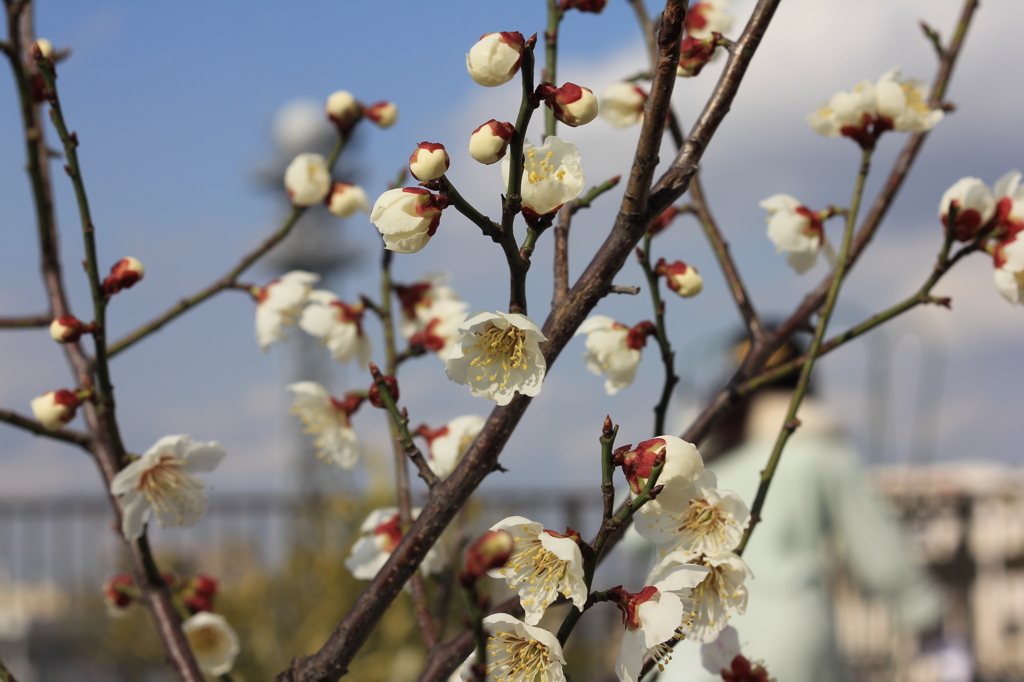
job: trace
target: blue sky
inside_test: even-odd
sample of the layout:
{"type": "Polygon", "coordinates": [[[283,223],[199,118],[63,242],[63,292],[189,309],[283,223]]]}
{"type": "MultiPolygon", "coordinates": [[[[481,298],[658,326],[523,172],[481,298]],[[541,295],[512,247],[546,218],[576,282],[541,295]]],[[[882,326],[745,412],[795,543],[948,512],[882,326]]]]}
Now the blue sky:
{"type": "MultiPolygon", "coordinates": [[[[485,213],[498,213],[498,168],[478,166],[463,152],[470,131],[488,118],[515,119],[518,87],[480,88],[465,74],[464,54],[482,33],[498,30],[543,31],[544,2],[338,3],[230,3],[43,2],[38,6],[37,33],[75,51],[58,73],[65,114],[81,140],[80,153],[104,264],[132,254],[147,266],[146,279],[111,305],[112,336],[117,337],[219,276],[274,228],[284,212],[278,197],[257,182],[258,169],[273,164],[272,120],[283,104],[301,97],[319,102],[336,89],[347,89],[364,101],[393,100],[402,112],[393,129],[365,126],[348,159],[373,201],[421,140],[443,142],[452,154],[451,178],[485,213]]],[[[773,252],[758,201],[777,192],[791,193],[813,207],[848,203],[858,156],[854,144],[815,136],[803,118],[822,99],[893,67],[930,81],[935,57],[915,24],[922,16],[947,36],[958,11],[957,2],[792,2],[784,2],[736,102],[703,162],[706,190],[758,306],[767,314],[785,314],[824,276],[821,268],[799,278],[773,252]]],[[[284,385],[292,379],[286,347],[261,354],[253,338],[251,301],[228,291],[113,362],[125,440],[138,453],[169,432],[224,442],[230,454],[213,480],[220,489],[277,489],[292,480],[292,424],[284,385]]],[[[1018,464],[1020,388],[1024,374],[1018,358],[1024,313],[1003,301],[993,288],[990,261],[975,256],[936,290],[954,298],[954,310],[915,311],[886,332],[892,405],[883,459],[903,461],[915,437],[913,404],[922,385],[937,410],[922,432],[933,434],[939,459],[978,458],[1018,464]],[[941,376],[941,392],[921,379],[941,376]]],[[[913,292],[926,277],[941,239],[935,212],[940,194],[958,178],[971,174],[991,183],[1008,170],[1024,166],[1016,89],[995,74],[1024,57],[1013,30],[1024,18],[1019,2],[991,0],[980,11],[949,94],[960,110],[940,123],[874,245],[843,289],[834,329],[845,327],[913,292]]],[[[610,399],[579,361],[581,340],[565,350],[502,460],[512,470],[491,485],[535,485],[541,465],[545,485],[585,486],[598,478],[595,435],[606,412],[621,424],[625,442],[646,439],[661,365],[650,347],[635,385],[610,399]]],[[[9,80],[0,88],[0,315],[32,313],[44,308],[14,92],[9,80]]],[[[706,387],[714,375],[709,347],[739,321],[714,262],[695,225],[684,218],[658,242],[659,255],[691,261],[706,276],[706,291],[693,301],[668,300],[684,380],[706,387]]],[[[396,257],[396,279],[407,281],[443,269],[474,308],[497,309],[507,300],[500,250],[452,211],[446,213],[437,237],[420,255],[396,257]]],[[[642,67],[643,49],[627,3],[612,1],[603,16],[571,14],[563,24],[560,77],[596,90],[642,67]]],[[[0,425],[0,495],[98,490],[99,479],[83,454],[0,425]]],[[[0,406],[26,411],[33,396],[68,384],[66,366],[45,331],[0,333],[0,406]]],[[[402,370],[403,397],[414,419],[437,426],[460,413],[488,413],[490,405],[444,379],[440,362],[428,356],[402,370]]],[[[862,444],[866,443],[865,343],[856,343],[823,362],[824,399],[862,444]]],[[[637,130],[618,131],[600,121],[562,134],[580,146],[589,185],[627,171],[637,130]]],[[[329,286],[346,298],[375,291],[379,236],[362,216],[330,227],[355,267],[329,286]]],[[[55,166],[65,266],[75,311],[87,310],[75,208],[70,186],[55,166]]],[[[609,194],[574,223],[572,272],[579,272],[612,223],[618,194],[609,194]]],[[[694,80],[679,83],[674,101],[684,120],[692,120],[717,78],[721,60],[694,80]]],[[[367,410],[356,416],[372,472],[387,476],[380,415],[367,410]]],[[[542,321],[550,298],[549,242],[539,249],[529,287],[532,316],[542,321]]],[[[647,298],[605,300],[597,311],[631,324],[651,315],[647,298]]],[[[868,191],[875,192],[903,138],[896,133],[883,140],[868,191]]],[[[367,381],[352,367],[335,369],[331,383],[337,393],[367,381]]],[[[628,263],[617,283],[640,284],[640,269],[628,263]]],[[[276,272],[257,266],[244,279],[263,284],[276,272]]],[[[753,3],[736,2],[737,28],[753,3]]]]}

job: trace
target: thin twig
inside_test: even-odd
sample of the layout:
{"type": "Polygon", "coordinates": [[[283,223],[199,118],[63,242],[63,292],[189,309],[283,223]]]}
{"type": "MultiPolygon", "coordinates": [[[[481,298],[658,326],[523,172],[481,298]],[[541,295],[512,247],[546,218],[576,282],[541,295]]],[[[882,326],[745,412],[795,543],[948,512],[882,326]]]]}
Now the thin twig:
{"type": "Polygon", "coordinates": [[[840,288],[847,271],[847,259],[849,255],[855,226],[873,150],[865,149],[862,153],[861,163],[846,221],[843,239],[828,295],[818,319],[813,339],[806,355],[806,360],[791,398],[785,419],[761,478],[751,509],[750,521],[734,553],[741,556],[753,531],[761,519],[762,508],[786,443],[799,424],[797,412],[809,386],[811,374],[822,345],[823,340],[837,300],[840,288]]]}
{"type": "Polygon", "coordinates": [[[568,237],[572,219],[576,212],[584,208],[588,208],[597,197],[615,187],[621,180],[622,176],[618,175],[592,188],[584,195],[563,206],[558,213],[558,220],[554,233],[554,278],[552,308],[558,305],[567,293],[569,288],[568,259],[568,237]]]}
{"type": "Polygon", "coordinates": [[[660,294],[659,278],[651,263],[650,250],[652,237],[649,232],[644,238],[643,247],[639,249],[639,262],[647,280],[655,316],[655,334],[664,367],[664,377],[662,391],[658,401],[654,408],[655,418],[653,435],[658,436],[664,434],[665,420],[673,389],[680,379],[675,371],[674,359],[675,355],[668,337],[665,321],[665,306],[660,294]]]}
{"type": "MultiPolygon", "coordinates": [[[[542,81],[549,82],[557,86],[557,51],[559,24],[563,17],[563,13],[559,7],[559,0],[547,0],[547,27],[544,34],[545,44],[546,65],[542,73],[542,81]]],[[[545,113],[545,137],[557,135],[557,120],[554,116],[554,109],[547,107],[545,113]]]]}
{"type": "MultiPolygon", "coordinates": [[[[258,260],[285,239],[308,208],[294,206],[280,228],[255,249],[244,256],[235,266],[219,279],[192,295],[183,299],[160,315],[119,339],[109,346],[109,356],[113,357],[159,329],[193,307],[226,289],[234,288],[239,277],[258,260]]],[[[327,162],[328,169],[332,169],[351,135],[339,136],[327,162]]]]}
{"type": "Polygon", "coordinates": [[[0,317],[0,329],[6,328],[11,329],[21,329],[46,327],[50,325],[54,318],[50,313],[42,313],[36,315],[16,317],[0,317]]]}
{"type": "Polygon", "coordinates": [[[88,450],[91,445],[92,440],[89,434],[65,429],[51,430],[46,429],[42,424],[35,420],[20,415],[12,411],[0,409],[0,420],[12,425],[39,435],[73,444],[88,450]]]}

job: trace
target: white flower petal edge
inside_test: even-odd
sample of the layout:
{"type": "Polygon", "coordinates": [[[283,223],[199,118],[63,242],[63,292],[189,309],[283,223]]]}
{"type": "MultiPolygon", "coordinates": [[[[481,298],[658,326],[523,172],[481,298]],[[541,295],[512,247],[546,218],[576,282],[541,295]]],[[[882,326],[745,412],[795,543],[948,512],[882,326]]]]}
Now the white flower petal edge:
{"type": "Polygon", "coordinates": [[[205,513],[208,502],[204,491],[205,485],[190,472],[211,471],[224,458],[225,450],[216,442],[194,442],[187,434],[162,437],[137,460],[129,464],[116,475],[111,483],[111,493],[120,496],[123,510],[122,531],[126,539],[134,540],[141,536],[151,510],[162,526],[193,526],[205,513]]]}
{"type": "MultiPolygon", "coordinates": [[[[613,395],[632,384],[642,358],[641,349],[629,347],[630,328],[606,316],[596,315],[582,322],[575,335],[586,334],[586,351],[583,356],[585,365],[590,372],[599,376],[606,376],[605,387],[607,395],[613,395]]],[[[641,337],[645,343],[647,337],[641,337]]]]}
{"type": "MultiPolygon", "coordinates": [[[[493,614],[483,619],[484,628],[489,633],[486,656],[486,668],[487,676],[502,682],[565,682],[563,667],[565,663],[561,648],[556,637],[546,630],[523,622],[507,614],[493,614]]],[[[476,659],[475,651],[463,665],[460,671],[461,679],[465,682],[473,679],[472,666],[476,659]]]]}
{"type": "MultiPolygon", "coordinates": [[[[402,538],[399,516],[397,508],[389,507],[375,510],[369,514],[360,527],[360,534],[344,564],[356,579],[371,580],[386,562],[402,538]]],[[[420,566],[420,572],[425,575],[441,572],[446,561],[438,546],[434,546],[428,552],[420,566]]],[[[413,520],[417,518],[421,510],[415,507],[410,513],[413,520]]]]}
{"type": "Polygon", "coordinates": [[[701,651],[702,666],[713,675],[721,675],[722,670],[732,670],[732,661],[736,656],[741,654],[737,630],[730,626],[724,629],[714,641],[702,644],[701,651]]]}
{"type": "MultiPolygon", "coordinates": [[[[583,191],[585,180],[580,164],[580,153],[576,146],[555,136],[549,136],[542,146],[537,147],[525,139],[524,146],[524,155],[525,159],[521,190],[523,207],[540,216],[553,212],[559,208],[566,202],[577,197],[583,191]]],[[[507,187],[510,169],[510,159],[507,154],[502,161],[502,171],[503,183],[507,187]]]]}
{"type": "Polygon", "coordinates": [[[445,478],[452,472],[486,423],[486,419],[478,415],[464,415],[453,419],[446,424],[447,433],[432,439],[429,445],[431,458],[428,463],[432,471],[440,478],[445,478]]]}
{"type": "Polygon", "coordinates": [[[235,631],[223,616],[206,611],[202,611],[185,620],[181,626],[192,651],[201,670],[206,674],[216,676],[227,674],[233,667],[236,658],[240,651],[239,639],[235,631]]]}
{"type": "Polygon", "coordinates": [[[538,326],[524,314],[477,311],[468,316],[459,330],[463,334],[453,345],[446,364],[446,374],[453,382],[469,386],[473,395],[490,399],[501,405],[507,405],[517,393],[532,397],[539,394],[546,371],[546,362],[538,344],[546,339],[538,326]]]}
{"type": "Polygon", "coordinates": [[[351,427],[348,415],[336,403],[324,387],[313,381],[304,381],[288,385],[286,388],[294,393],[293,405],[290,412],[298,416],[305,426],[304,432],[315,436],[314,441],[318,456],[326,462],[335,464],[346,470],[353,469],[358,460],[358,444],[355,432],[351,427]]]}
{"type": "Polygon", "coordinates": [[[372,351],[372,347],[368,336],[363,332],[362,323],[364,308],[361,303],[349,305],[344,303],[334,294],[325,290],[315,290],[310,293],[298,324],[302,330],[318,338],[330,350],[335,361],[344,364],[354,360],[361,366],[367,366],[372,351]]]}
{"type": "Polygon", "coordinates": [[[515,546],[513,553],[504,567],[488,572],[491,577],[505,579],[510,588],[519,588],[520,599],[526,614],[525,622],[532,625],[538,623],[548,606],[560,595],[568,596],[578,608],[582,609],[586,603],[588,592],[584,579],[583,564],[581,551],[576,541],[569,537],[557,537],[544,529],[541,524],[519,516],[507,517],[493,526],[489,530],[504,530],[512,536],[515,546]]]}
{"type": "Polygon", "coordinates": [[[319,280],[319,275],[303,271],[292,271],[271,282],[257,294],[257,303],[255,316],[256,336],[261,349],[265,351],[272,342],[287,339],[282,329],[288,325],[293,325],[300,314],[313,285],[319,280]]]}

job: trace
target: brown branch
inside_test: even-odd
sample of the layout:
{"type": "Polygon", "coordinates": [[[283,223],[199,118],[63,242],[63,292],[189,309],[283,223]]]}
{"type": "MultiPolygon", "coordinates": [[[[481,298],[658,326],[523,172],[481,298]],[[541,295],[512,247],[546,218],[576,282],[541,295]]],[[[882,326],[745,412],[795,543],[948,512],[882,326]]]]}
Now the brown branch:
{"type": "Polygon", "coordinates": [[[568,292],[569,286],[568,241],[573,213],[568,205],[563,207],[558,214],[558,221],[554,229],[554,272],[553,295],[551,306],[552,309],[556,308],[564,299],[568,292]]]}
{"type": "Polygon", "coordinates": [[[0,317],[0,328],[19,329],[46,327],[50,325],[54,318],[49,312],[30,316],[14,317],[0,317]]]}
{"type": "MultiPolygon", "coordinates": [[[[59,255],[58,237],[52,199],[52,186],[48,163],[48,155],[40,106],[32,100],[28,71],[22,59],[25,44],[31,46],[34,42],[30,11],[21,13],[24,3],[7,6],[8,37],[11,48],[8,54],[18,91],[28,161],[27,167],[34,199],[41,258],[41,272],[52,312],[56,318],[70,313],[63,281],[59,255]]],[[[151,612],[155,625],[164,644],[169,662],[182,682],[203,682],[203,677],[194,660],[180,625],[180,620],[168,590],[155,567],[146,541],[144,537],[139,541],[126,543],[136,583],[151,612]]],[[[109,493],[110,483],[119,470],[121,459],[111,439],[106,416],[99,414],[92,402],[85,402],[82,409],[91,439],[91,450],[101,470],[118,525],[121,519],[120,501],[109,493]]],[[[77,342],[63,345],[76,385],[92,381],[93,366],[77,342]]]]}
{"type": "Polygon", "coordinates": [[[88,450],[92,440],[89,434],[63,429],[49,430],[37,421],[20,415],[12,411],[0,409],[0,421],[4,422],[39,435],[77,445],[88,450]]]}

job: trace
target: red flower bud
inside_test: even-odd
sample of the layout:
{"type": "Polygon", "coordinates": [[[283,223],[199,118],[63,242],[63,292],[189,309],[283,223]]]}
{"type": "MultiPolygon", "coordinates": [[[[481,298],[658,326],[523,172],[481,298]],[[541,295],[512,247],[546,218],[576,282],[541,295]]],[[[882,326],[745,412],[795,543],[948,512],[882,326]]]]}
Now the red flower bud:
{"type": "MultiPolygon", "coordinates": [[[[376,407],[381,408],[386,408],[381,396],[376,380],[371,386],[368,392],[368,397],[371,404],[376,407]]],[[[399,395],[399,390],[396,378],[391,376],[384,376],[383,380],[393,401],[397,402],[399,395]]]]}

